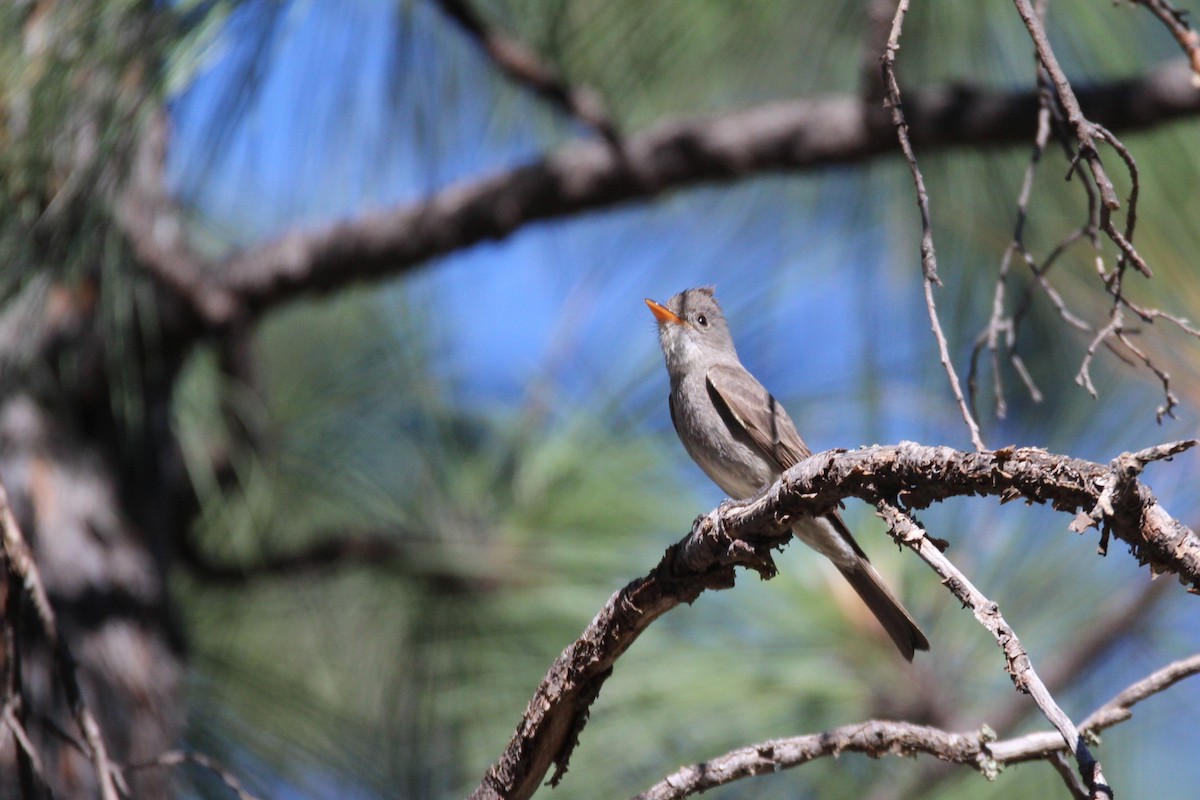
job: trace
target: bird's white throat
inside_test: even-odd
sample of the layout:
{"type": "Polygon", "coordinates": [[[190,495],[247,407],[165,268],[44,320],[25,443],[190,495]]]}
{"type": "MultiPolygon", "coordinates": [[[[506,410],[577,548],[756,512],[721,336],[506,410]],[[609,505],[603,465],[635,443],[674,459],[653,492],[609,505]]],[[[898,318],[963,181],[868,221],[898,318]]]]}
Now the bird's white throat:
{"type": "Polygon", "coordinates": [[[681,325],[667,322],[659,325],[660,342],[668,371],[672,377],[680,376],[692,369],[706,367],[711,360],[711,354],[707,354],[702,344],[681,325]]]}

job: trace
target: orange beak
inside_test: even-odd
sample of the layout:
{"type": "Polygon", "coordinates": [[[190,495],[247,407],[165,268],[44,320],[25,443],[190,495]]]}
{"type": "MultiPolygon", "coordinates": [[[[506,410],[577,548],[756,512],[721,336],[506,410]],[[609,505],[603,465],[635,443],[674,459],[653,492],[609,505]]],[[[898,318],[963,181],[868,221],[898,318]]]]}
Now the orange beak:
{"type": "Polygon", "coordinates": [[[646,297],[644,301],[651,311],[659,323],[671,322],[677,324],[685,324],[685,321],[665,307],[658,303],[646,297]]]}

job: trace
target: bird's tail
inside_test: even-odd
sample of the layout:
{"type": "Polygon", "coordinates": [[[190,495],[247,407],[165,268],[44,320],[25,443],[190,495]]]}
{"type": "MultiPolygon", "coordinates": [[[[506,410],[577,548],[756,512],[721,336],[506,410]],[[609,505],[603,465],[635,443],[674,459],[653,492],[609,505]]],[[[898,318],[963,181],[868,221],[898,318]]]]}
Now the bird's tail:
{"type": "Polygon", "coordinates": [[[875,616],[906,659],[912,661],[916,650],[929,650],[929,642],[912,617],[888,588],[875,568],[864,558],[859,557],[853,564],[837,564],[840,571],[875,616]]]}

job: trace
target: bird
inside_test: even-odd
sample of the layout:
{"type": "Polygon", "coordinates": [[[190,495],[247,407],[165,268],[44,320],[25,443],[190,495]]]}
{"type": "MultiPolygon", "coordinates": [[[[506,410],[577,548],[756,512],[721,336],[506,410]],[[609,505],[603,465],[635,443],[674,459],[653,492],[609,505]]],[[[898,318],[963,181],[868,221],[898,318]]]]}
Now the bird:
{"type": "MultiPolygon", "coordinates": [[[[680,291],[664,305],[648,298],[644,300],[657,321],[658,334],[670,382],[669,406],[672,423],[687,453],[703,472],[733,499],[748,499],[776,480],[784,470],[812,455],[786,410],[741,363],[727,322],[712,287],[707,286],[680,291]]],[[[821,515],[795,518],[791,529],[799,539],[832,562],[879,621],[902,655],[911,662],[917,650],[929,650],[929,642],[917,623],[884,582],[836,510],[821,515]]]]}

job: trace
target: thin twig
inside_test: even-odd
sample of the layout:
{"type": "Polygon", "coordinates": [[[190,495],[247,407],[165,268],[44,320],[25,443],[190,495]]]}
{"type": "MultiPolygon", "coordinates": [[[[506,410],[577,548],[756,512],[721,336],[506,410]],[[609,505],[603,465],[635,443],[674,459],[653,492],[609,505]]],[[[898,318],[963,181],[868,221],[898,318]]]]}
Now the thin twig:
{"type": "Polygon", "coordinates": [[[937,273],[936,255],[934,247],[928,195],[910,140],[902,104],[900,89],[895,72],[895,55],[899,48],[899,41],[909,4],[908,0],[900,0],[897,6],[884,54],[881,60],[882,72],[893,122],[900,145],[912,173],[922,224],[922,233],[920,249],[927,311],[939,351],[939,356],[964,421],[968,428],[973,446],[979,451],[986,449],[977,423],[966,400],[949,354],[949,350],[939,319],[933,294],[933,286],[942,286],[937,273]]]}
{"type": "Polygon", "coordinates": [[[1087,348],[1079,370],[1075,378],[1076,383],[1082,386],[1094,398],[1099,397],[1091,379],[1090,366],[1098,347],[1122,326],[1122,316],[1119,306],[1114,306],[1110,313],[1109,322],[1094,335],[1087,348]]]}
{"type": "MultiPolygon", "coordinates": [[[[1028,263],[1030,257],[1024,243],[1024,233],[1034,178],[1050,136],[1050,98],[1046,85],[1039,86],[1039,105],[1037,128],[1033,149],[1026,167],[1017,202],[1017,212],[1013,235],[1001,259],[994,290],[991,317],[977,338],[971,356],[967,382],[970,400],[973,408],[976,395],[975,375],[981,350],[986,345],[990,353],[993,378],[993,394],[996,417],[1003,419],[1006,415],[1006,404],[999,355],[1002,335],[1010,361],[1015,367],[1020,360],[1015,351],[1016,329],[1015,315],[1006,314],[1006,293],[1013,254],[1020,253],[1028,263]]],[[[1040,398],[1040,394],[1022,365],[1019,371],[1032,397],[1040,398]]],[[[1039,83],[1044,83],[1045,76],[1044,70],[1038,70],[1039,83]]]]}
{"type": "MultiPolygon", "coordinates": [[[[1065,301],[1055,287],[1048,282],[1047,274],[1061,255],[1077,242],[1093,237],[1090,224],[1085,224],[1069,233],[1059,241],[1039,265],[1027,249],[1021,248],[1022,256],[1028,266],[1035,281],[1035,285],[1043,291],[1065,323],[1078,330],[1092,333],[1093,327],[1068,309],[1065,301]]],[[[1031,307],[1034,285],[1026,287],[1020,304],[1012,314],[1014,325],[1019,323],[1031,307]]]]}
{"type": "Polygon", "coordinates": [[[1144,6],[1166,26],[1188,57],[1193,70],[1200,79],[1200,35],[1188,24],[1185,12],[1175,7],[1166,0],[1133,0],[1144,6]]]}
{"type": "Polygon", "coordinates": [[[1046,70],[1054,87],[1060,104],[1065,112],[1068,123],[1074,131],[1079,147],[1077,156],[1086,162],[1096,186],[1099,190],[1102,203],[1102,220],[1106,213],[1121,208],[1112,183],[1105,172],[1093,139],[1095,127],[1083,114],[1073,89],[1058,61],[1050,45],[1043,25],[1029,0],[1014,0],[1014,4],[1026,27],[1037,51],[1039,59],[1046,70]]]}
{"type": "Polygon", "coordinates": [[[1173,410],[1178,404],[1178,400],[1170,387],[1170,376],[1166,371],[1158,367],[1153,360],[1143,351],[1132,343],[1129,332],[1125,330],[1116,332],[1116,337],[1121,344],[1138,358],[1146,368],[1150,370],[1158,379],[1162,387],[1165,398],[1164,404],[1156,408],[1156,421],[1161,424],[1164,417],[1174,418],[1173,410]]]}
{"type": "Polygon", "coordinates": [[[988,734],[983,732],[970,734],[950,733],[936,728],[905,722],[872,720],[843,726],[825,732],[768,741],[731,751],[715,758],[681,768],[637,796],[633,800],[677,800],[727,784],[739,779],[797,767],[821,757],[838,756],[844,752],[861,752],[874,758],[889,755],[908,756],[925,753],[959,763],[973,764],[982,771],[988,758],[984,745],[988,734]]]}
{"type": "Polygon", "coordinates": [[[1184,679],[1200,673],[1200,653],[1192,656],[1173,662],[1127,688],[1114,698],[1088,716],[1082,723],[1087,730],[1096,730],[1106,728],[1131,718],[1133,706],[1154,695],[1162,692],[1184,679]]]}
{"type": "Polygon", "coordinates": [[[1072,768],[1066,755],[1059,750],[1048,755],[1046,759],[1059,775],[1072,796],[1078,800],[1087,800],[1090,796],[1086,787],[1082,783],[1079,777],[1072,768]]]}
{"type": "MultiPolygon", "coordinates": [[[[1153,277],[1152,271],[1133,243],[1138,213],[1140,175],[1136,162],[1128,148],[1106,127],[1084,117],[1078,100],[1049,43],[1042,18],[1027,0],[1013,0],[1034,43],[1038,58],[1053,86],[1067,127],[1074,133],[1074,145],[1068,147],[1070,162],[1067,179],[1086,162],[1092,181],[1081,181],[1089,195],[1089,226],[1093,232],[1103,232],[1118,250],[1117,263],[1111,271],[1105,269],[1098,240],[1093,238],[1097,251],[1097,271],[1114,302],[1108,321],[1091,339],[1075,380],[1095,397],[1096,393],[1090,374],[1091,363],[1100,344],[1116,354],[1113,341],[1122,345],[1162,383],[1165,401],[1156,411],[1158,421],[1172,414],[1178,400],[1171,390],[1168,374],[1146,353],[1132,343],[1120,309],[1123,305],[1148,322],[1153,318],[1179,319],[1173,315],[1155,314],[1128,301],[1123,293],[1126,267],[1131,266],[1146,278],[1153,277]],[[1097,141],[1105,142],[1120,158],[1130,178],[1131,184],[1124,229],[1118,230],[1111,213],[1120,207],[1112,182],[1104,171],[1097,149],[1097,141]],[[1100,203],[1094,202],[1098,190],[1100,203]]],[[[1200,55],[1200,40],[1187,25],[1182,12],[1163,0],[1140,0],[1169,27],[1192,58],[1194,67],[1200,55]]],[[[1200,332],[1184,322],[1179,328],[1192,336],[1200,336],[1200,332]]],[[[1064,308],[1056,302],[1062,316],[1064,308]]]]}
{"type": "Polygon", "coordinates": [[[1140,173],[1133,155],[1128,149],[1113,133],[1097,123],[1090,123],[1097,137],[1108,143],[1117,153],[1125,165],[1131,180],[1131,185],[1124,233],[1118,233],[1109,218],[1105,231],[1121,250],[1121,260],[1127,259],[1133,262],[1134,266],[1146,277],[1153,277],[1150,268],[1133,247],[1132,242],[1136,227],[1140,189],[1140,173]]]}
{"type": "MultiPolygon", "coordinates": [[[[1131,596],[1113,596],[1079,638],[1072,640],[1070,648],[1064,652],[1056,652],[1042,662],[1041,676],[1053,692],[1076,685],[1090,673],[1132,633],[1143,629],[1171,588],[1163,581],[1147,581],[1131,596]]],[[[896,800],[900,798],[923,798],[935,793],[933,788],[956,773],[947,762],[924,761],[897,781],[877,788],[866,800],[896,800]]],[[[969,724],[970,720],[985,720],[992,730],[1003,732],[1014,730],[1039,709],[1029,704],[997,698],[988,708],[971,712],[970,716],[943,716],[926,722],[945,728],[969,724]]],[[[1058,743],[1062,744],[1061,736],[1052,734],[1058,743]]],[[[925,706],[932,707],[932,699],[925,706]]]]}

